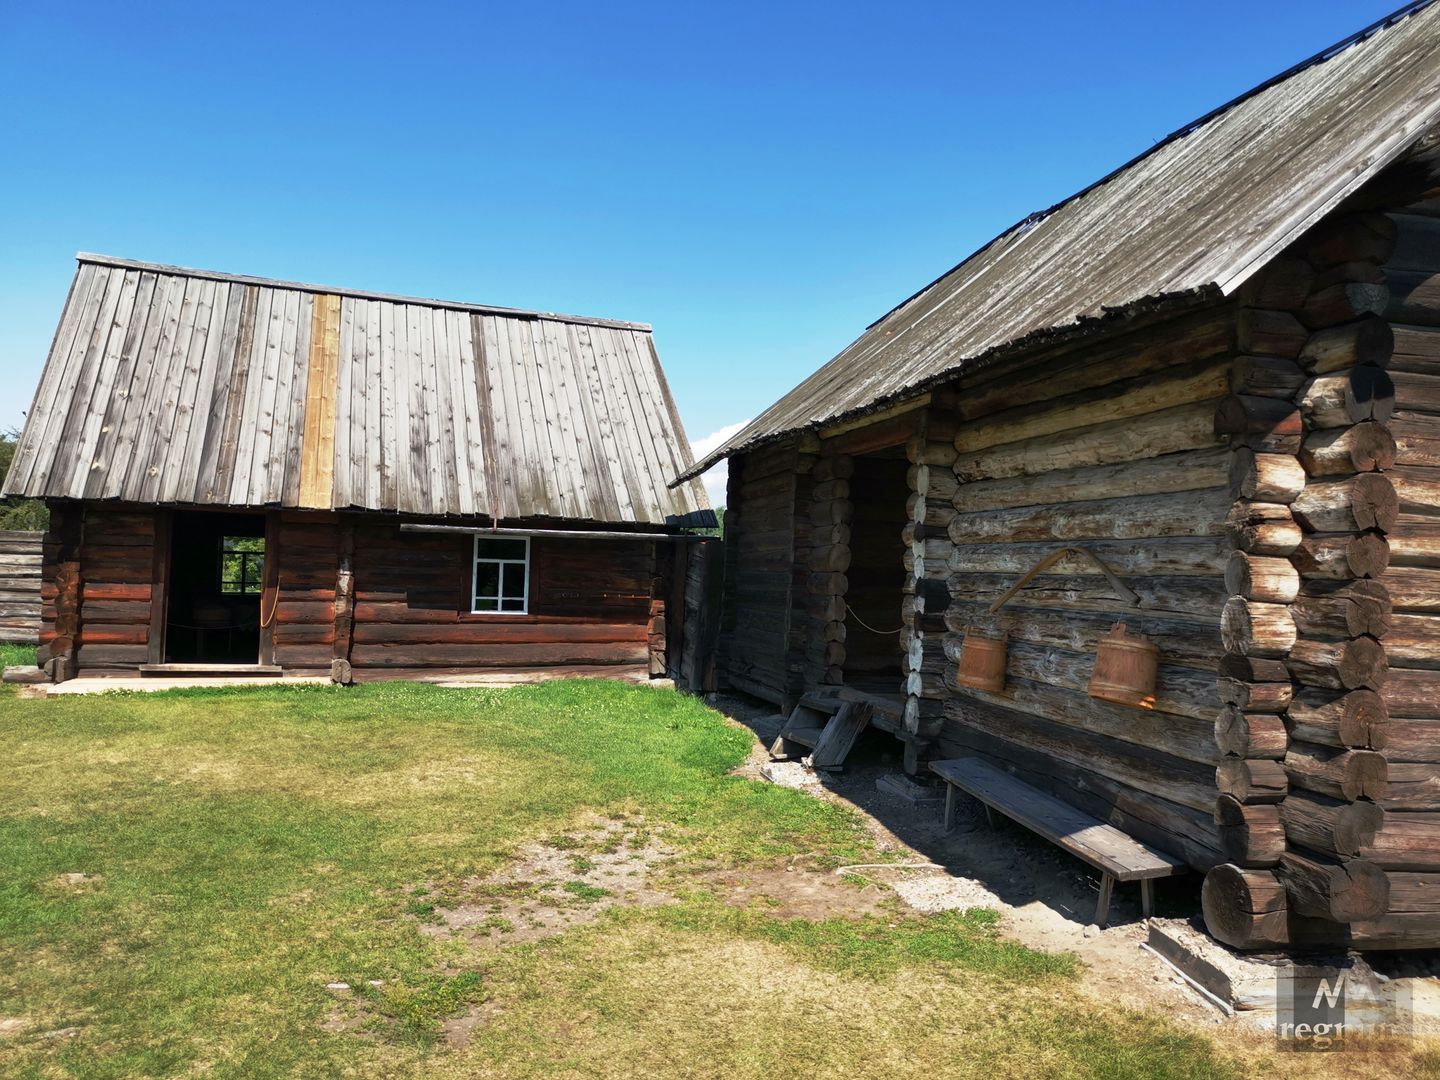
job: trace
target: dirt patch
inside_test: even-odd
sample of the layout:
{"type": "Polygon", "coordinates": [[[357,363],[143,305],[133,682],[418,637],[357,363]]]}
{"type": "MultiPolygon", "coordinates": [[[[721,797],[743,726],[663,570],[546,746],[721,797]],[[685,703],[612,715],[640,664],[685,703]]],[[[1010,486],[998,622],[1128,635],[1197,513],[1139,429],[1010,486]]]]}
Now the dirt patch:
{"type": "Polygon", "coordinates": [[[486,1002],[469,1008],[459,1015],[443,1021],[441,1025],[441,1036],[446,1045],[452,1049],[462,1049],[468,1046],[476,1030],[486,1025],[500,1009],[492,1002],[486,1002]]]}
{"type": "Polygon", "coordinates": [[[760,909],[775,917],[817,920],[839,916],[856,917],[895,907],[889,889],[877,883],[858,884],[830,871],[820,871],[786,862],[778,864],[703,872],[690,879],[716,893],[723,902],[736,907],[760,909]]]}
{"type": "Polygon", "coordinates": [[[561,836],[522,847],[513,863],[489,877],[465,879],[457,888],[431,891],[432,904],[418,904],[430,918],[423,931],[436,936],[459,936],[473,944],[502,945],[543,939],[595,921],[601,913],[615,906],[654,906],[671,900],[669,894],[651,885],[652,875],[676,853],[648,830],[643,820],[599,820],[561,836]]]}

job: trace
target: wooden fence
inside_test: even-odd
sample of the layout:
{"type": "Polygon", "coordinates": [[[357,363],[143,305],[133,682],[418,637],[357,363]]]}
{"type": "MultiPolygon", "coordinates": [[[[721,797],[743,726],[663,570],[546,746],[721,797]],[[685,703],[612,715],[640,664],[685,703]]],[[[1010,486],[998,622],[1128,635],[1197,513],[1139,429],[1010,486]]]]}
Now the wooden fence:
{"type": "Polygon", "coordinates": [[[41,616],[42,533],[26,531],[0,531],[0,642],[32,644],[37,643],[41,616]]]}

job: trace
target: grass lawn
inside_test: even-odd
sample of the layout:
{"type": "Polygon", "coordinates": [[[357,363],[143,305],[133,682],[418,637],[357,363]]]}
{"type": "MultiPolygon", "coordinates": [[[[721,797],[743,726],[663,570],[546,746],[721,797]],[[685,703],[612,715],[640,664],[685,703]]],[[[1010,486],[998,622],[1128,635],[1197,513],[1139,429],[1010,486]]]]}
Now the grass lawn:
{"type": "MultiPolygon", "coordinates": [[[[729,776],[751,740],[693,698],[604,682],[564,682],[504,691],[450,690],[414,684],[196,691],[30,700],[0,693],[0,1074],[8,1076],[769,1076],[1206,1077],[1244,1074],[1221,1047],[1147,1017],[1094,1009],[1073,993],[1077,962],[998,940],[988,912],[918,916],[896,908],[825,918],[791,918],[765,902],[730,904],[717,875],[801,855],[810,868],[875,859],[858,817],[801,793],[729,776]],[[664,843],[673,853],[662,872],[669,903],[618,905],[562,934],[495,947],[436,931],[436,912],[541,839],[585,836],[597,820],[664,843]],[[454,1015],[477,1018],[466,1045],[446,1043],[440,1025],[454,1015]],[[356,989],[340,999],[326,985],[340,980],[356,989]]],[[[566,901],[582,907],[607,891],[575,880],[566,901]]],[[[576,874],[593,862],[573,840],[576,874]]]]}

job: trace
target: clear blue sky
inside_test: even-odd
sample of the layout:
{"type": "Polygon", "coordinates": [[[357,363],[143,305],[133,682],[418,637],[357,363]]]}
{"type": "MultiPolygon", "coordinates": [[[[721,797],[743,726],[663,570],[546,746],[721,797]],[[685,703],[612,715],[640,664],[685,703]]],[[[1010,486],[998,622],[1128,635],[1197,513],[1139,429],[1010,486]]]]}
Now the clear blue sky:
{"type": "Polygon", "coordinates": [[[186,4],[0,1],[0,91],[5,149],[0,164],[0,427],[22,421],[80,250],[319,283],[650,321],[692,440],[756,413],[850,341],[868,322],[1025,214],[1060,200],[1194,117],[1386,13],[1400,0],[1186,0],[1166,3],[636,4],[186,4]]]}

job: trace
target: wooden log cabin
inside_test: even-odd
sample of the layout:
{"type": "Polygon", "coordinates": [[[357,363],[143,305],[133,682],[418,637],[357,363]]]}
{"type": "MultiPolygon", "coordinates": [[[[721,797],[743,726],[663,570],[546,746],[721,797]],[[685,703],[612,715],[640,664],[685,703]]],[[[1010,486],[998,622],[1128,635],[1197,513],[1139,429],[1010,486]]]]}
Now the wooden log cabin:
{"type": "Polygon", "coordinates": [[[683,602],[697,527],[716,521],[700,484],[666,485],[692,458],[646,325],[367,293],[169,267],[83,254],[3,492],[47,500],[51,524],[44,542],[40,663],[55,680],[84,675],[329,673],[336,681],[536,667],[651,677],[678,666],[666,610],[683,602]]]}
{"type": "Polygon", "coordinates": [[[1214,935],[1243,949],[1336,944],[1365,949],[1440,947],[1440,6],[1412,5],[1197,121],[1064,203],[1026,219],[899,306],[681,479],[729,458],[726,571],[718,664],[722,683],[786,707],[826,689],[888,702],[912,772],[929,759],[979,758],[1203,872],[1203,912],[1214,935]],[[1153,687],[1139,704],[1118,704],[1090,692],[1100,642],[1118,622],[1159,649],[1153,687]],[[975,650],[1004,648],[1000,685],[962,685],[968,634],[975,650]]]}

